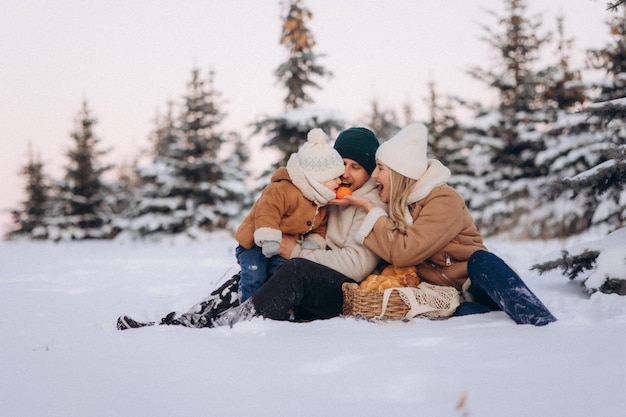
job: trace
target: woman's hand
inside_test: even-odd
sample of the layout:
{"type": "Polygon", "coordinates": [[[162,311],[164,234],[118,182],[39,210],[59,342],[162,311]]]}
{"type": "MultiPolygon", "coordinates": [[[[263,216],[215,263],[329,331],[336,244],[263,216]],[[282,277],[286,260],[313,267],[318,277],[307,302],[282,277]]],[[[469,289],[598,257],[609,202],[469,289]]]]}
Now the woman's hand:
{"type": "Polygon", "coordinates": [[[367,198],[363,197],[358,197],[353,195],[344,196],[342,199],[333,199],[329,201],[329,204],[340,205],[354,205],[362,208],[367,213],[375,207],[375,205],[372,201],[367,198]]]}

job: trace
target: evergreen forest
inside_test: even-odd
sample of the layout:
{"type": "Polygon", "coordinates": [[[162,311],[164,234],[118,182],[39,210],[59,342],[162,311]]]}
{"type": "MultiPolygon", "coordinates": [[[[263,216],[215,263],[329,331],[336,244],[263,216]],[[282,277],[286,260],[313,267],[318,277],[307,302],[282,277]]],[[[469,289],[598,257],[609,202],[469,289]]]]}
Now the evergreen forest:
{"type": "Polygon", "coordinates": [[[30,148],[21,173],[24,184],[24,201],[12,211],[13,227],[5,238],[60,241],[125,237],[135,240],[182,233],[194,239],[216,231],[234,231],[275,168],[283,165],[305,140],[307,131],[318,126],[333,137],[344,128],[357,125],[370,128],[384,141],[409,122],[423,122],[429,127],[429,153],[452,169],[451,183],[463,196],[483,236],[505,236],[510,239],[546,239],[568,237],[592,230],[607,234],[623,227],[626,219],[626,161],[626,10],[621,1],[608,4],[605,23],[608,42],[585,52],[585,68],[576,68],[571,64],[576,45],[565,32],[563,16],[551,23],[529,13],[525,0],[504,0],[504,12],[491,12],[483,23],[483,47],[492,52],[493,60],[465,70],[498,99],[490,105],[463,97],[441,95],[435,82],[425,80],[430,95],[424,98],[429,117],[416,121],[408,105],[400,112],[382,108],[374,99],[370,112],[357,121],[345,121],[334,113],[314,110],[311,92],[320,88],[333,71],[324,65],[324,54],[318,51],[310,25],[315,13],[303,0],[285,1],[276,26],[286,58],[276,66],[274,76],[283,95],[283,112],[251,122],[255,137],[262,138],[263,147],[277,151],[276,161],[267,161],[265,173],[252,176],[249,137],[223,128],[225,109],[219,86],[219,73],[192,67],[178,99],[165,102],[165,111],[154,118],[153,129],[148,133],[149,153],[136,156],[136,163],[117,167],[102,163],[107,153],[98,134],[97,112],[84,98],[68,139],[64,176],[51,179],[37,150],[30,148]],[[472,114],[463,120],[459,113],[472,114]],[[584,76],[593,71],[593,80],[584,76]]]}

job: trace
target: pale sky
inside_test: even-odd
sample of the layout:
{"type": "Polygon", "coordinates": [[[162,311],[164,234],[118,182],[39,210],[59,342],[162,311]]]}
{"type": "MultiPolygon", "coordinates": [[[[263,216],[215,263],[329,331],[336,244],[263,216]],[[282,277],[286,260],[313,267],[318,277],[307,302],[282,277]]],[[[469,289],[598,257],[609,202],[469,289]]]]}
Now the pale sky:
{"type": "MultiPolygon", "coordinates": [[[[0,0],[0,212],[0,234],[4,234],[11,219],[6,211],[19,205],[25,183],[19,172],[27,160],[28,142],[42,157],[47,175],[60,179],[66,160],[65,154],[72,144],[69,135],[84,98],[98,120],[94,133],[102,140],[102,147],[112,149],[104,162],[117,163],[130,160],[146,147],[156,111],[165,111],[167,100],[180,100],[195,65],[205,73],[215,70],[215,85],[225,102],[222,109],[228,116],[222,127],[249,134],[247,125],[263,115],[282,113],[285,90],[275,82],[274,72],[288,52],[278,43],[281,27],[279,0],[0,0]]],[[[473,66],[487,67],[492,62],[480,25],[495,23],[486,10],[502,13],[502,0],[305,0],[305,5],[314,13],[309,25],[317,43],[315,52],[327,55],[318,62],[334,73],[334,78],[319,80],[323,91],[309,90],[318,107],[337,109],[345,115],[349,123],[356,124],[369,112],[371,100],[376,98],[383,107],[394,108],[400,115],[403,103],[410,102],[418,119],[426,116],[424,105],[428,81],[433,80],[440,92],[475,99],[485,96],[485,89],[465,74],[473,66]]],[[[529,12],[543,16],[544,31],[554,30],[557,14],[564,13],[566,36],[574,38],[577,53],[574,64],[582,65],[584,49],[603,47],[610,40],[604,21],[610,16],[604,0],[529,0],[529,12]]]]}

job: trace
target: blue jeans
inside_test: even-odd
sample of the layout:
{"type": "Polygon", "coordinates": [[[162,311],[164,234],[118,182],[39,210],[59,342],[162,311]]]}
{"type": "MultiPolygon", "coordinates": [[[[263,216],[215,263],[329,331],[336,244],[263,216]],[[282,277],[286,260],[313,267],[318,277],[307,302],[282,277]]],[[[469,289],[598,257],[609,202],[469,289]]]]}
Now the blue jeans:
{"type": "Polygon", "coordinates": [[[497,310],[502,310],[518,324],[532,324],[538,326],[542,326],[557,320],[539,299],[526,285],[516,272],[501,259],[492,253],[482,250],[473,253],[468,260],[468,274],[471,281],[469,291],[474,296],[475,302],[471,303],[462,303],[455,315],[473,314],[497,310]]]}
{"type": "Polygon", "coordinates": [[[240,302],[244,301],[257,291],[274,273],[286,260],[278,255],[268,258],[263,255],[262,250],[259,246],[255,245],[250,249],[246,249],[239,244],[236,249],[236,257],[240,265],[241,271],[241,277],[239,287],[239,292],[240,302]]]}

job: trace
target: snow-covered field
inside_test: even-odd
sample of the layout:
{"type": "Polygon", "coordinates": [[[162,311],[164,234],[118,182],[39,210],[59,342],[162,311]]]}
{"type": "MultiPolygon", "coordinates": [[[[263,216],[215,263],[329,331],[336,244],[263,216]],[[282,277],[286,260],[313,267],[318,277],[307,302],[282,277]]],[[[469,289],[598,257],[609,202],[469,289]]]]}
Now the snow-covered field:
{"type": "Polygon", "coordinates": [[[545,327],[519,326],[499,312],[440,321],[417,320],[408,326],[385,326],[344,318],[301,324],[256,319],[230,328],[190,329],[173,325],[122,331],[116,330],[116,318],[123,313],[140,320],[156,320],[172,310],[185,311],[236,270],[233,239],[219,238],[204,242],[134,243],[130,242],[0,243],[0,415],[13,417],[234,416],[495,416],[624,416],[626,321],[626,297],[598,294],[588,297],[579,285],[555,272],[541,276],[528,268],[536,262],[558,257],[564,242],[525,242],[487,241],[488,247],[518,269],[528,284],[560,320],[545,327]]]}

